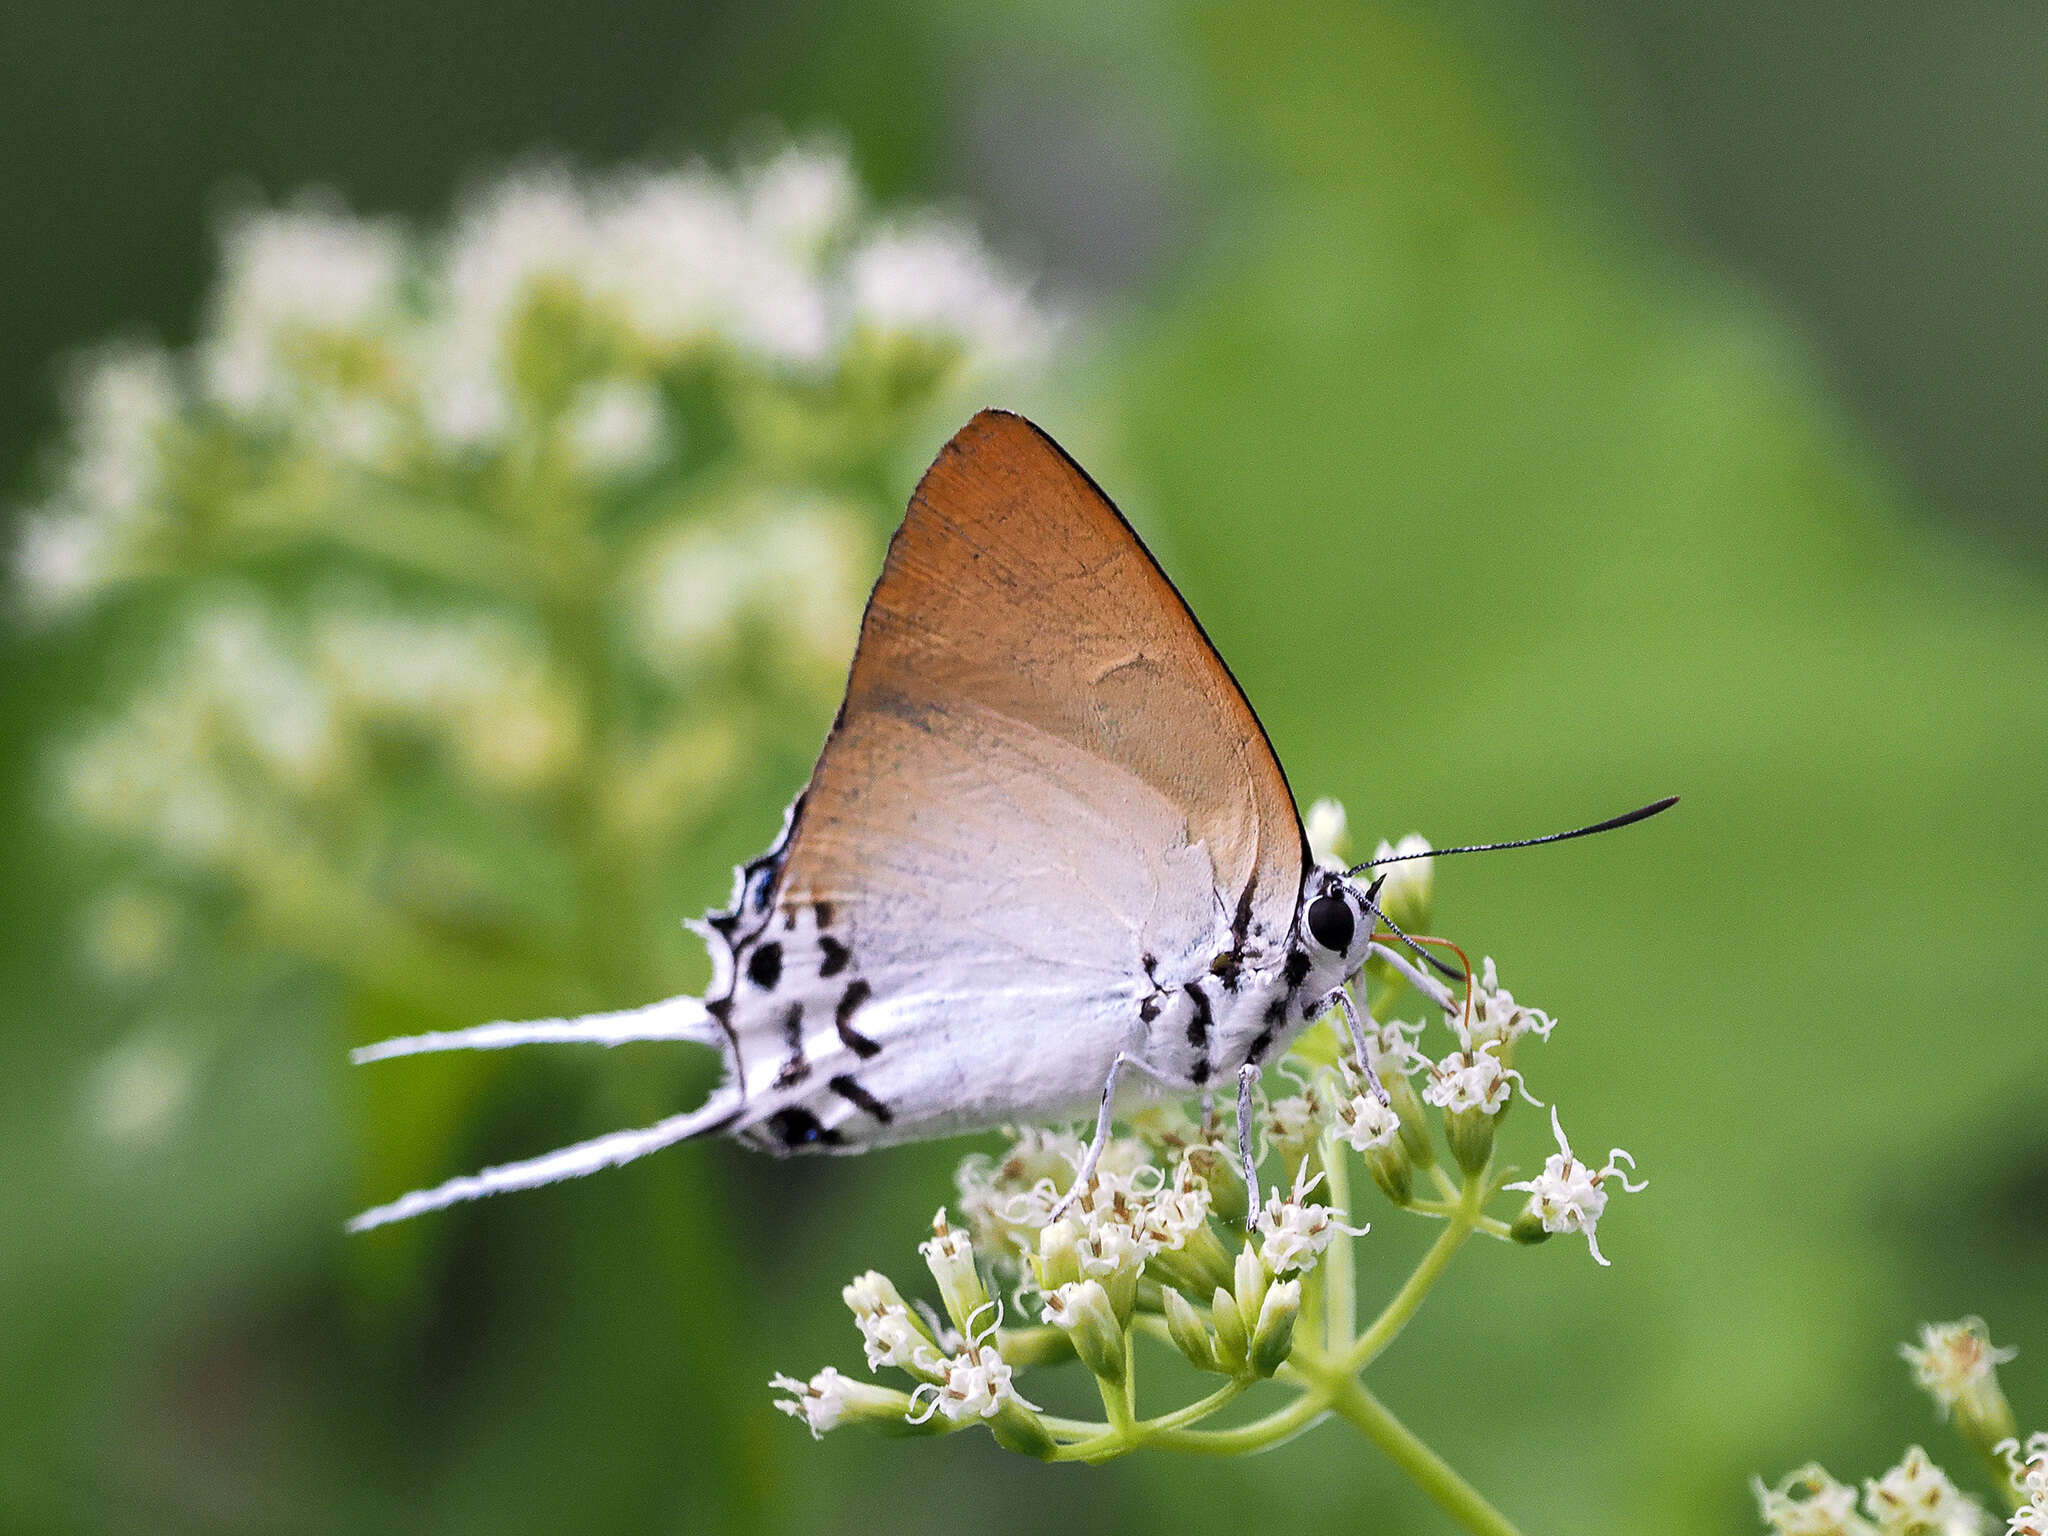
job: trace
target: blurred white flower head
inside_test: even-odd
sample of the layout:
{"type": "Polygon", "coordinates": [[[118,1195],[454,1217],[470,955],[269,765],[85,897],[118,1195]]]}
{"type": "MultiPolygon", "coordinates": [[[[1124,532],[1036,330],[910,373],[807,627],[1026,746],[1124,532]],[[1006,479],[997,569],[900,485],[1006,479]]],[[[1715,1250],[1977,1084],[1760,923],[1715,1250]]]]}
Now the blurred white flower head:
{"type": "Polygon", "coordinates": [[[1313,802],[1304,820],[1304,832],[1315,861],[1322,867],[1342,870],[1345,866],[1344,853],[1348,845],[1348,819],[1344,805],[1334,798],[1322,797],[1313,802]]]}
{"type": "Polygon", "coordinates": [[[1810,1464],[1794,1471],[1774,1487],[1766,1487],[1759,1478],[1751,1482],[1762,1519],[1779,1536],[1876,1536],[1875,1530],[1856,1513],[1856,1490],[1839,1482],[1817,1464],[1810,1464]]]}
{"type": "Polygon", "coordinates": [[[1920,1446],[1911,1446],[1901,1461],[1878,1479],[1866,1480],[1864,1508],[1883,1536],[1976,1536],[1990,1529],[1985,1511],[1961,1492],[1920,1446]]]}
{"type": "Polygon", "coordinates": [[[1996,1392],[1996,1367],[2016,1357],[2016,1349],[1995,1347],[1989,1339],[1987,1326],[1982,1318],[1970,1317],[1956,1322],[1922,1325],[1919,1345],[1901,1343],[1898,1353],[1910,1364],[1916,1382],[1933,1397],[1944,1415],[1961,1405],[1967,1408],[1973,1399],[1987,1392],[1996,1392]]]}
{"type": "Polygon", "coordinates": [[[360,219],[315,199],[284,210],[243,212],[229,221],[221,238],[223,270],[214,301],[213,330],[200,347],[200,378],[207,397],[229,411],[245,414],[276,413],[304,403],[305,388],[315,375],[308,352],[323,341],[389,331],[396,324],[407,251],[400,229],[390,221],[360,219]]]}

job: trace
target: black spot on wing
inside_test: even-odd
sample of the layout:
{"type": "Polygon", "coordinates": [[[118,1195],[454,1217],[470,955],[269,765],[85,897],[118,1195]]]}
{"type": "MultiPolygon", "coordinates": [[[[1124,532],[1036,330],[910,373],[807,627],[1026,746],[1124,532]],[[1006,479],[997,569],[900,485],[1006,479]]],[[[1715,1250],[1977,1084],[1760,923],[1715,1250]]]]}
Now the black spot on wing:
{"type": "Polygon", "coordinates": [[[775,1080],[775,1087],[786,1087],[802,1081],[809,1075],[810,1067],[805,1055],[803,1040],[803,1004],[792,1004],[783,1016],[782,1027],[789,1054],[775,1080]]]}
{"type": "Polygon", "coordinates": [[[851,1022],[855,1012],[872,996],[872,988],[866,980],[858,978],[848,984],[835,1009],[835,1028],[841,1042],[863,1060],[873,1058],[882,1048],[878,1043],[854,1029],[851,1022]]]}
{"type": "Polygon", "coordinates": [[[828,1086],[843,1098],[869,1114],[879,1123],[886,1125],[893,1121],[893,1114],[887,1106],[850,1075],[841,1074],[828,1079],[828,1086]]]}
{"type": "Polygon", "coordinates": [[[1188,983],[1184,989],[1194,1003],[1194,1009],[1187,1027],[1188,1044],[1198,1049],[1206,1050],[1212,1019],[1212,1011],[1209,999],[1198,983],[1188,983]]]}
{"type": "Polygon", "coordinates": [[[1139,1006],[1139,1014],[1141,1021],[1148,1024],[1157,1018],[1162,1008],[1162,1002],[1157,994],[1142,999],[1139,1006]]]}
{"type": "Polygon", "coordinates": [[[813,911],[817,927],[821,932],[830,928],[833,924],[835,910],[833,902],[826,900],[818,900],[813,903],[813,911]]]}
{"type": "Polygon", "coordinates": [[[783,950],[780,942],[768,941],[757,945],[747,961],[747,973],[750,980],[764,991],[772,991],[779,982],[782,971],[783,950]]]}
{"type": "Polygon", "coordinates": [[[838,1131],[824,1127],[815,1114],[800,1106],[788,1106],[770,1115],[765,1123],[774,1137],[785,1149],[795,1150],[814,1145],[837,1145],[842,1139],[838,1131]]]}
{"type": "Polygon", "coordinates": [[[846,945],[831,937],[821,933],[818,940],[823,956],[818,975],[827,978],[834,976],[846,968],[851,959],[851,951],[846,945]]]}

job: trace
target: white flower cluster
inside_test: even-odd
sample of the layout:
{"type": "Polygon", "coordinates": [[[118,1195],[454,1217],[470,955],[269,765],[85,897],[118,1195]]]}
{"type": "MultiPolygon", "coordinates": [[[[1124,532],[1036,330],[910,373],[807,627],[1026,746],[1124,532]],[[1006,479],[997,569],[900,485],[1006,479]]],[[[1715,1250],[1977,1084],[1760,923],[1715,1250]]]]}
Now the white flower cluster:
{"type": "MultiPolygon", "coordinates": [[[[222,271],[205,330],[187,358],[147,349],[110,355],[85,370],[74,393],[70,450],[47,501],[24,517],[14,562],[26,605],[43,614],[74,608],[115,583],[165,566],[165,538],[191,518],[187,503],[219,492],[203,475],[188,494],[178,484],[179,465],[215,463],[222,441],[262,461],[301,465],[295,494],[314,495],[322,475],[358,471],[439,482],[511,454],[597,486],[653,470],[681,448],[667,390],[698,372],[815,392],[853,368],[899,364],[956,379],[1033,364],[1048,351],[1060,325],[965,227],[930,219],[891,223],[868,210],[842,153],[797,147],[731,177],[700,167],[580,179],[557,167],[532,168],[478,191],[448,237],[424,240],[390,219],[363,218],[320,196],[235,216],[222,229],[222,271]]],[[[814,530],[798,520],[785,542],[803,546],[814,530]]]]}
{"type": "Polygon", "coordinates": [[[67,807],[84,825],[192,863],[231,864],[237,844],[266,804],[312,802],[348,789],[376,732],[401,730],[437,745],[474,785],[502,793],[524,793],[550,784],[581,744],[577,707],[531,634],[500,617],[407,613],[367,593],[333,594],[313,602],[310,613],[287,618],[252,593],[216,598],[190,614],[157,682],[73,744],[60,780],[67,807]]]}
{"type": "Polygon", "coordinates": [[[46,502],[23,516],[14,558],[22,596],[32,612],[45,615],[72,607],[130,574],[162,532],[169,515],[164,502],[164,455],[182,407],[171,358],[158,350],[130,349],[106,354],[81,366],[71,388],[69,453],[60,480],[46,502]]]}
{"type": "Polygon", "coordinates": [[[1960,1491],[1917,1445],[1880,1478],[1865,1480],[1861,1515],[1857,1514],[1857,1490],[1839,1482],[1816,1463],[1802,1467],[1771,1488],[1753,1479],[1753,1488],[1764,1523],[1780,1536],[1977,1536],[1992,1529],[1985,1509],[1960,1491]]]}
{"type": "MultiPolygon", "coordinates": [[[[1761,1515],[1769,1527],[1783,1536],[1981,1536],[2000,1528],[1992,1515],[1952,1481],[1917,1444],[1883,1476],[1864,1481],[1860,1516],[1854,1491],[1814,1464],[1800,1468],[1772,1489],[1753,1479],[1761,1515]]],[[[1900,1346],[1917,1384],[1927,1391],[1945,1416],[1953,1414],[1963,1438],[1995,1466],[2002,1464],[2009,1483],[2006,1500],[2017,1507],[2002,1528],[2005,1536],[2048,1536],[2048,1433],[2035,1433],[2023,1443],[2010,1433],[2011,1411],[1997,1380],[1997,1366],[2015,1357],[2016,1350],[1992,1346],[1985,1323],[1974,1316],[1957,1322],[1923,1325],[1919,1343],[1900,1346]]]]}

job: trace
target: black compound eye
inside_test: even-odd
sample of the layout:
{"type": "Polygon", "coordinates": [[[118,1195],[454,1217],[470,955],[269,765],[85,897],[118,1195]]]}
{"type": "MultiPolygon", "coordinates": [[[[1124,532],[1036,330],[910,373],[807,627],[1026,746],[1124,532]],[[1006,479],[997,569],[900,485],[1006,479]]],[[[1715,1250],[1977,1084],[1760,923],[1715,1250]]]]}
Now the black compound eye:
{"type": "Polygon", "coordinates": [[[1306,922],[1311,935],[1317,943],[1327,950],[1337,953],[1346,952],[1354,934],[1355,923],[1350,905],[1342,897],[1326,895],[1313,900],[1307,909],[1306,922]]]}

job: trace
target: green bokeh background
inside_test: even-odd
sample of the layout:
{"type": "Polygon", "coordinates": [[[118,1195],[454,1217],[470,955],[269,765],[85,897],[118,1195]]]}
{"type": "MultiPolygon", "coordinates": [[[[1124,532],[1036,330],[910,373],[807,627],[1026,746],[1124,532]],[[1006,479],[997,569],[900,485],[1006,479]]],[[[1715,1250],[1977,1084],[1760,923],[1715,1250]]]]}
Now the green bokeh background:
{"type": "MultiPolygon", "coordinates": [[[[1745,1480],[1817,1455],[1844,1477],[1878,1472],[1912,1439],[1962,1464],[1891,1350],[1921,1320],[1981,1312],[2023,1355],[2005,1374],[2024,1427],[2048,1427],[2048,1007],[2032,971],[2048,912],[2048,609],[2038,564],[2039,434],[2010,419],[2039,389],[2039,336],[1985,348],[2011,382],[1992,411],[1940,386],[1955,338],[1889,352],[1849,298],[1880,220],[1844,229],[1838,289],[1785,258],[1824,340],[1723,258],[1772,241],[1719,203],[1690,226],[1659,191],[1667,163],[1716,165],[1696,100],[1669,121],[1698,157],[1665,162],[1640,125],[1687,28],[1457,6],[1048,7],[1003,18],[919,3],[661,9],[138,7],[103,2],[7,20],[16,211],[7,455],[16,484],[52,423],[49,359],[114,327],[187,335],[207,268],[207,195],[238,174],[277,192],[325,179],[363,206],[432,213],[475,165],[548,143],[588,158],[727,148],[760,121],[839,129],[886,197],[958,199],[1095,302],[1087,354],[1030,404],[1139,521],[1255,700],[1300,792],[1341,795],[1361,832],[1458,838],[1540,831],[1676,790],[1680,812],[1614,840],[1444,868],[1440,927],[1501,958],[1509,984],[1565,1021],[1531,1068],[1587,1150],[1627,1144],[1653,1182],[1609,1212],[1605,1271],[1570,1244],[1471,1253],[1380,1370],[1383,1397],[1532,1533],[1753,1530],[1745,1480]]],[[[66,959],[75,861],[39,814],[38,743],[109,665],[61,632],[8,637],[0,976],[0,1527],[11,1531],[1448,1530],[1432,1509],[1335,1426],[1250,1463],[1041,1468],[966,1435],[929,1445],[805,1435],[767,1409],[766,1376],[858,1357],[836,1287],[869,1263],[904,1273],[959,1147],[787,1165],[696,1146],[593,1181],[446,1215],[370,1245],[338,1235],[374,1175],[363,1097],[340,1055],[373,1025],[301,979],[267,988],[170,1143],[141,1165],[97,1158],[75,1130],[82,1066],[119,1028],[66,959]]],[[[646,1051],[504,1075],[458,1163],[541,1148],[635,1118],[670,1069],[646,1051]]],[[[1889,8],[1839,7],[1790,39],[1817,60],[1885,54],[1889,8]]],[[[707,906],[796,785],[771,783],[690,878],[707,906]]],[[[1364,1272],[1392,1284],[1419,1225],[1379,1210],[1364,1272]]],[[[1994,172],[1929,152],[1902,193],[1994,172]]],[[[2019,47],[1983,87],[2038,103],[2019,47]]],[[[1907,130],[1872,108],[1871,154],[1907,130]]],[[[2022,204],[2004,230],[2017,248],[2042,211],[2022,204]]],[[[1525,1161],[1544,1143],[1533,1114],[1514,1124],[1525,1161]]],[[[2034,283],[2004,329],[2040,319],[2034,283]]]]}

